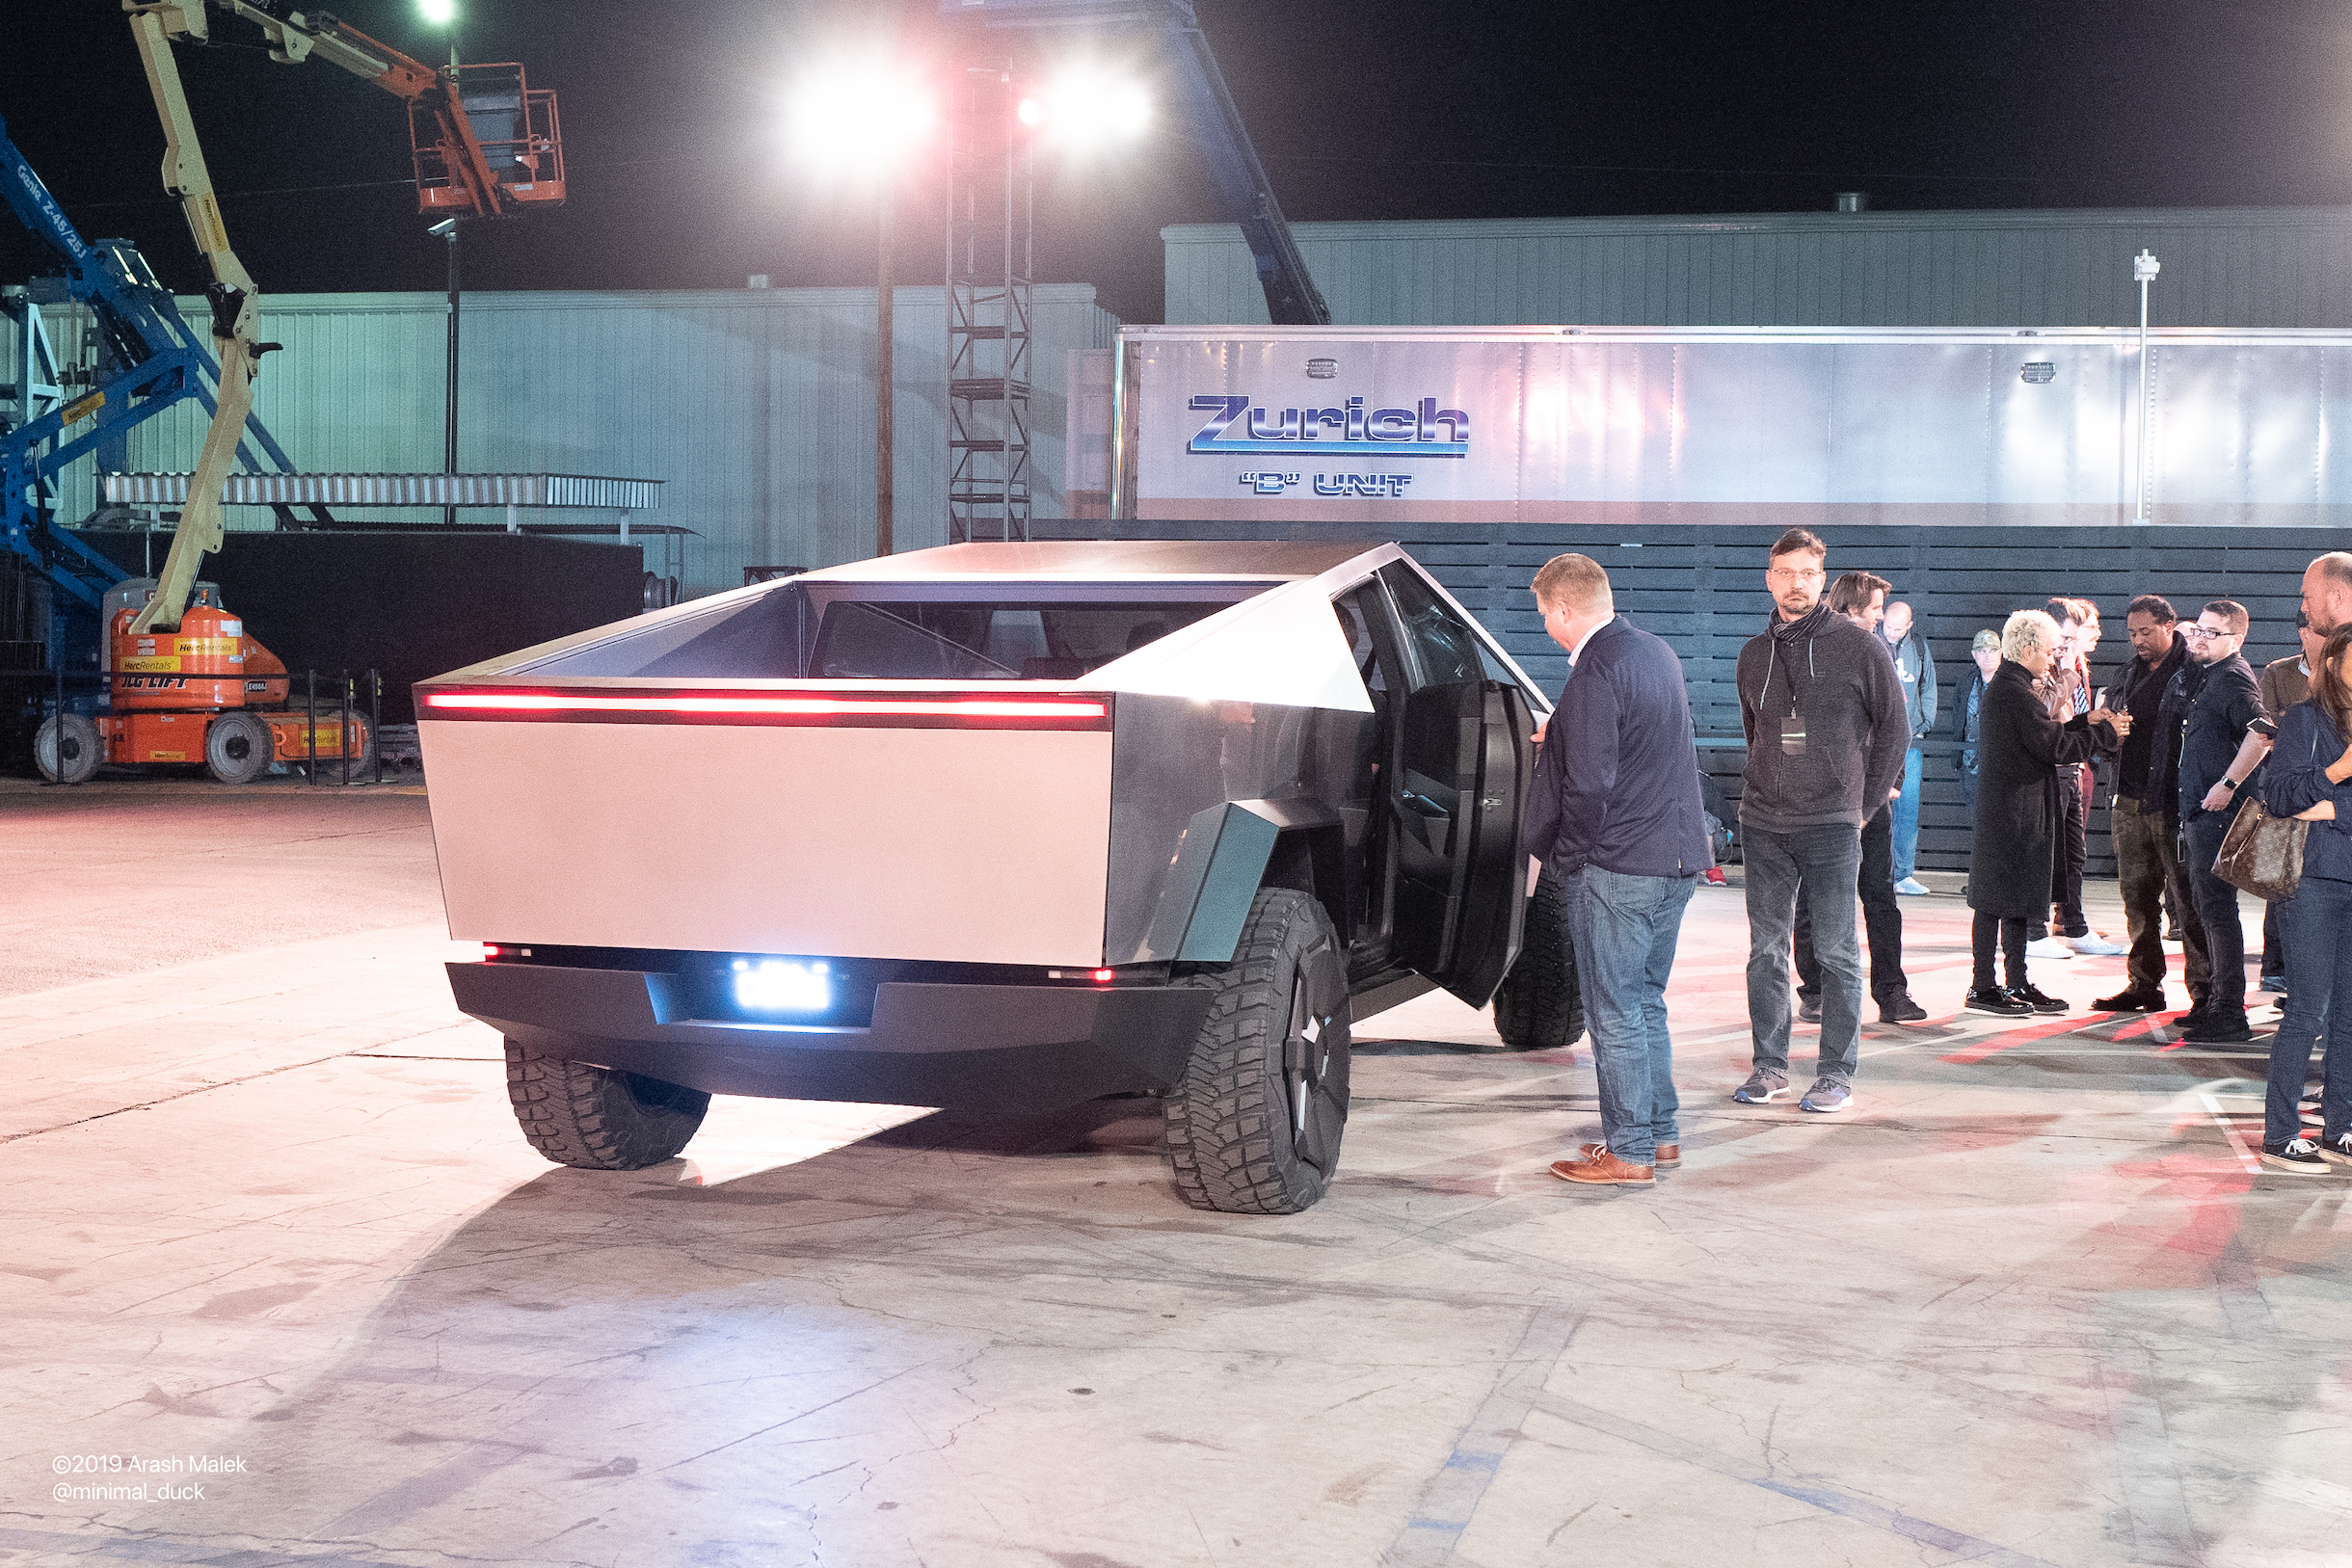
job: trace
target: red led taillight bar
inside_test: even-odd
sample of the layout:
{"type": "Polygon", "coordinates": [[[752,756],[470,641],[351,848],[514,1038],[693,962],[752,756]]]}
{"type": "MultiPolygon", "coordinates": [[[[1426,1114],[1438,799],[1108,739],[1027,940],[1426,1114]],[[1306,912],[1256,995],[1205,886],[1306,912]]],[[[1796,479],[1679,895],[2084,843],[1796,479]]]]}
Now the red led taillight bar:
{"type": "Polygon", "coordinates": [[[1105,699],[1058,696],[871,697],[813,693],[682,692],[614,694],[478,689],[423,693],[419,704],[431,718],[518,721],[696,723],[705,724],[1090,730],[1109,728],[1110,704],[1105,699]]]}

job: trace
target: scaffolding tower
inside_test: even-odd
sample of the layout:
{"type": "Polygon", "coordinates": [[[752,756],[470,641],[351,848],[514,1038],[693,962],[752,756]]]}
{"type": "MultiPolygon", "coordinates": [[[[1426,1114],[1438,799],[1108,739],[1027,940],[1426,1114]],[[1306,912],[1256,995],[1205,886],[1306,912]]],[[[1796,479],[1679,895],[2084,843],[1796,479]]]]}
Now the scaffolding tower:
{"type": "Polygon", "coordinates": [[[949,539],[957,543],[982,539],[1028,540],[1031,521],[1031,441],[1028,412],[1031,380],[1032,165],[1029,136],[1018,116],[1018,90],[1008,66],[968,67],[957,87],[950,121],[947,277],[948,477],[949,539]]]}

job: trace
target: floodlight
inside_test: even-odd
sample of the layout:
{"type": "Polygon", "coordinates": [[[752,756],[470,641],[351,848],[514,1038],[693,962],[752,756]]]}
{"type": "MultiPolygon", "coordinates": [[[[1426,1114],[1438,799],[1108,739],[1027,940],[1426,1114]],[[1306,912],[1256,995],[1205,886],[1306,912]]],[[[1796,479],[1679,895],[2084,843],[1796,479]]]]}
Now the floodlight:
{"type": "Polygon", "coordinates": [[[937,107],[925,82],[885,60],[845,60],[812,72],[790,95],[790,132],[794,152],[812,167],[830,172],[869,176],[896,167],[912,149],[929,138],[937,120],[937,107]]]}
{"type": "Polygon", "coordinates": [[[455,20],[457,8],[454,0],[418,0],[418,12],[423,20],[429,25],[437,27],[446,27],[455,20]]]}
{"type": "Polygon", "coordinates": [[[1023,124],[1039,129],[1058,143],[1075,149],[1113,141],[1134,140],[1148,127],[1153,114],[1150,99],[1142,85],[1130,75],[1104,66],[1080,64],[1062,67],[1040,92],[1022,98],[1016,114],[1023,124]]]}

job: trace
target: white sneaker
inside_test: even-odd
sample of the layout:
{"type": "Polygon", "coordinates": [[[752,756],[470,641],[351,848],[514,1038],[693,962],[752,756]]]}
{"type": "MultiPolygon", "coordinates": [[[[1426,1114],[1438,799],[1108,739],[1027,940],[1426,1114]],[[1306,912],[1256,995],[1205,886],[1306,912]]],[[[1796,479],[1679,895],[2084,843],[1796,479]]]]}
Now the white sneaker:
{"type": "Polygon", "coordinates": [[[2074,952],[2090,956],[2116,956],[2125,953],[2125,947],[2106,939],[2095,931],[2083,937],[2065,940],[2074,952]]]}
{"type": "Polygon", "coordinates": [[[2065,940],[2054,937],[2045,937],[2028,943],[2024,950],[2029,957],[2062,959],[2071,959],[2074,954],[2074,950],[2065,940]]]}
{"type": "Polygon", "coordinates": [[[1907,877],[1893,884],[1893,890],[1896,893],[1906,895],[1921,895],[1929,893],[1931,890],[1913,877],[1907,877]]]}

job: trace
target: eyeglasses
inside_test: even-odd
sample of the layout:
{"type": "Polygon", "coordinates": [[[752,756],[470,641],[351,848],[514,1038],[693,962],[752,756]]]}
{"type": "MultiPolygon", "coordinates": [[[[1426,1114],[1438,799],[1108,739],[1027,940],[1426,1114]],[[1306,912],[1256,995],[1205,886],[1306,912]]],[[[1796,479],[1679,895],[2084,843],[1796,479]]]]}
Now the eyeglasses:
{"type": "Polygon", "coordinates": [[[1823,579],[1827,572],[1822,569],[1797,569],[1772,568],[1767,572],[1768,581],[1793,582],[1823,579]]]}
{"type": "Polygon", "coordinates": [[[2217,628],[2205,626],[2200,624],[2190,623],[2181,625],[2180,630],[2183,635],[2199,638],[2217,637],[2226,637],[2233,634],[2226,628],[2217,628]]]}

